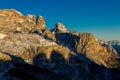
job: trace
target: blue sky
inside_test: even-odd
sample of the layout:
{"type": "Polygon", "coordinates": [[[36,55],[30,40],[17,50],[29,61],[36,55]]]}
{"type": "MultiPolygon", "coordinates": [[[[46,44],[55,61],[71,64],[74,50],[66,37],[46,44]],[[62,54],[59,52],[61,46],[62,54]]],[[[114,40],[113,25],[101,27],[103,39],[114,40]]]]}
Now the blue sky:
{"type": "Polygon", "coordinates": [[[1,0],[0,3],[0,8],[3,9],[15,9],[21,12],[26,15],[27,14],[33,14],[37,16],[40,15],[44,16],[46,23],[48,29],[50,29],[54,24],[58,22],[62,22],[68,29],[69,30],[75,30],[78,32],[89,32],[94,34],[98,39],[109,40],[120,40],[120,4],[120,0],[1,0]]]}

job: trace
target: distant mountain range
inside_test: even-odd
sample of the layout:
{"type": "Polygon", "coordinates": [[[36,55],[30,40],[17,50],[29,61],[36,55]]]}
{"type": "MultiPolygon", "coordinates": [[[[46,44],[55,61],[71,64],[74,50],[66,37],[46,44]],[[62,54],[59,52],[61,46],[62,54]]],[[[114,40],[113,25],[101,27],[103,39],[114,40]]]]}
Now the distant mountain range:
{"type": "Polygon", "coordinates": [[[21,13],[13,9],[8,9],[4,10],[0,10],[0,65],[1,63],[0,70],[0,79],[3,80],[120,80],[120,62],[119,64],[120,56],[120,42],[116,41],[111,41],[107,42],[102,40],[98,40],[93,34],[89,33],[78,33],[75,31],[68,31],[64,24],[63,24],[59,22],[54,25],[49,31],[47,28],[45,22],[44,17],[40,16],[36,17],[35,15],[31,15],[29,14],[25,16],[21,13]]]}
{"type": "Polygon", "coordinates": [[[112,45],[120,55],[120,41],[116,40],[112,40],[114,41],[108,41],[108,43],[112,45]]]}

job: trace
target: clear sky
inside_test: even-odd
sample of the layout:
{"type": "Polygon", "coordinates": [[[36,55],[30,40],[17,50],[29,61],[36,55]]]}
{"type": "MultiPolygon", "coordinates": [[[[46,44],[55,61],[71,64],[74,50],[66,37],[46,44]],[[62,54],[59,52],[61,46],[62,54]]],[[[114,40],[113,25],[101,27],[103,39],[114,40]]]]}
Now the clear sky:
{"type": "Polygon", "coordinates": [[[3,9],[15,9],[21,12],[26,15],[27,14],[33,14],[37,16],[39,15],[44,16],[46,23],[48,29],[50,29],[54,24],[58,22],[62,22],[68,29],[69,30],[75,30],[78,32],[89,32],[94,34],[98,39],[109,40],[120,40],[120,0],[0,0],[0,8],[3,9]]]}

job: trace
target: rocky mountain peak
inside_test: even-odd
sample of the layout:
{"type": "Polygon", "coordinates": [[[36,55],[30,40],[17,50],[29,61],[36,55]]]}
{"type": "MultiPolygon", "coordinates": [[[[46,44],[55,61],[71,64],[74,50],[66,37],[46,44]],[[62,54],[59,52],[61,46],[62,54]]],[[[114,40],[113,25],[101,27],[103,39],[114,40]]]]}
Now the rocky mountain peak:
{"type": "Polygon", "coordinates": [[[15,32],[25,33],[29,33],[34,31],[35,30],[41,31],[42,29],[46,29],[44,18],[42,16],[38,16],[37,19],[35,15],[27,14],[29,15],[25,16],[21,13],[15,10],[11,9],[6,9],[4,10],[0,10],[0,33],[8,35],[8,34],[17,33],[15,32]]]}
{"type": "Polygon", "coordinates": [[[91,49],[93,45],[94,47],[93,43],[94,44],[96,45],[95,46],[100,44],[97,43],[97,39],[90,33],[80,33],[79,36],[80,39],[79,39],[77,47],[77,51],[78,53],[81,52],[87,52],[87,51],[90,47],[91,49]]]}
{"type": "Polygon", "coordinates": [[[45,22],[43,17],[42,16],[38,16],[37,19],[36,24],[37,22],[37,30],[40,31],[47,29],[46,28],[45,22]]]}
{"type": "Polygon", "coordinates": [[[99,43],[104,47],[106,47],[107,51],[110,53],[114,55],[118,55],[117,51],[115,50],[114,46],[111,46],[113,45],[108,42],[103,40],[98,40],[99,43]]]}
{"type": "Polygon", "coordinates": [[[120,45],[120,41],[116,40],[111,40],[113,41],[108,41],[109,44],[116,45],[120,45]]]}
{"type": "Polygon", "coordinates": [[[103,65],[106,67],[111,68],[119,67],[118,66],[118,62],[114,59],[116,58],[113,58],[116,53],[114,53],[113,49],[108,46],[108,48],[106,48],[106,47],[101,45],[95,37],[90,33],[80,33],[79,36],[79,40],[77,46],[76,44],[77,53],[85,55],[86,57],[98,64],[103,65]]]}
{"type": "Polygon", "coordinates": [[[108,41],[109,44],[113,46],[116,51],[117,51],[120,57],[120,41],[116,40],[112,40],[114,41],[108,41]]]}
{"type": "Polygon", "coordinates": [[[63,24],[59,22],[56,24],[55,25],[51,30],[53,32],[64,33],[68,32],[67,29],[64,24],[63,24]]]}
{"type": "Polygon", "coordinates": [[[24,15],[20,12],[14,9],[1,9],[0,12],[5,13],[11,12],[10,13],[9,15],[16,14],[23,16],[24,15]]]}

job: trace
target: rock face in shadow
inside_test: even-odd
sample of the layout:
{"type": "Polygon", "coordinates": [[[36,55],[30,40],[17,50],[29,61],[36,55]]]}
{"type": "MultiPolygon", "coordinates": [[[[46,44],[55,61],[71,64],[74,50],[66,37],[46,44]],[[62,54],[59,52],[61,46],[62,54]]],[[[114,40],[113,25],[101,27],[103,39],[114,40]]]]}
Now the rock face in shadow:
{"type": "Polygon", "coordinates": [[[58,77],[60,77],[60,76],[48,69],[39,67],[33,65],[20,63],[15,63],[13,64],[15,68],[8,70],[8,72],[6,72],[3,76],[7,79],[8,76],[12,76],[9,78],[8,79],[12,78],[11,79],[17,78],[15,79],[26,80],[54,80],[58,77]]]}
{"type": "Polygon", "coordinates": [[[49,47],[40,49],[39,54],[35,56],[33,63],[34,61],[34,65],[41,66],[49,69],[55,72],[61,76],[60,78],[56,79],[57,80],[87,80],[88,78],[88,73],[89,73],[87,64],[86,64],[81,60],[79,58],[79,62],[76,61],[76,55],[74,53],[70,53],[72,52],[68,49],[62,46],[52,46],[54,47],[49,47]]]}

